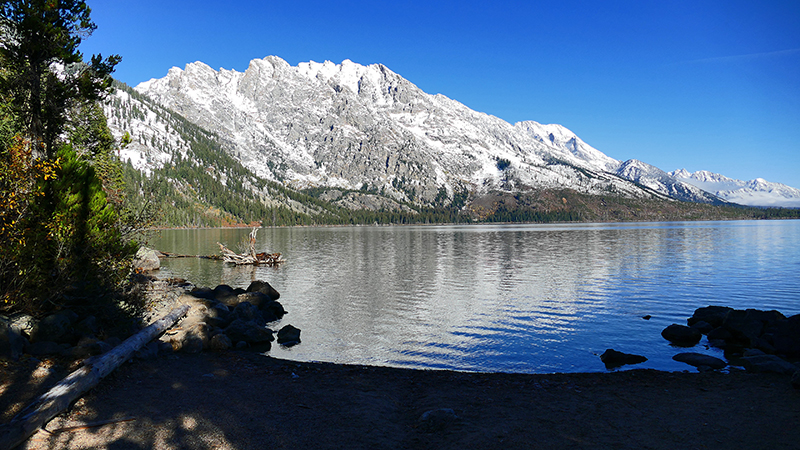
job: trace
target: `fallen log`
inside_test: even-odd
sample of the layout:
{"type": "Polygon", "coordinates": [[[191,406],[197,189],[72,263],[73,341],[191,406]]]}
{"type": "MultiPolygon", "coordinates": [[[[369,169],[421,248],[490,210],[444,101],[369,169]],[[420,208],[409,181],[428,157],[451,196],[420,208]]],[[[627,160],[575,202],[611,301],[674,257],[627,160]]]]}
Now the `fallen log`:
{"type": "Polygon", "coordinates": [[[189,310],[189,305],[183,305],[175,308],[163,317],[129,338],[113,349],[102,355],[88,359],[82,367],[73,372],[46,393],[41,396],[7,424],[0,427],[0,449],[12,449],[23,442],[51,419],[64,410],[84,393],[98,384],[100,380],[109,374],[123,363],[132,357],[135,352],[169,328],[189,310]]]}

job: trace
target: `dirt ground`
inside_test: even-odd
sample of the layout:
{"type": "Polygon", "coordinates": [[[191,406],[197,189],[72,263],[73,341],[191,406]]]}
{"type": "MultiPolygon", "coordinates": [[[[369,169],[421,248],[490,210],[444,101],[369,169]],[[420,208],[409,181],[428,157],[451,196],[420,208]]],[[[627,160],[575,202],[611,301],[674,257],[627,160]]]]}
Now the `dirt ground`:
{"type": "MultiPolygon", "coordinates": [[[[284,449],[364,449],[368,448],[413,449],[791,449],[800,449],[800,391],[792,388],[786,375],[731,373],[673,373],[644,370],[583,374],[485,374],[291,362],[247,352],[166,355],[124,364],[74,405],[19,447],[23,449],[284,449]],[[429,420],[420,420],[426,412],[437,410],[429,420]]],[[[68,373],[69,367],[38,368],[38,376],[31,370],[38,365],[28,362],[0,365],[0,410],[4,424],[24,405],[68,373]]]]}

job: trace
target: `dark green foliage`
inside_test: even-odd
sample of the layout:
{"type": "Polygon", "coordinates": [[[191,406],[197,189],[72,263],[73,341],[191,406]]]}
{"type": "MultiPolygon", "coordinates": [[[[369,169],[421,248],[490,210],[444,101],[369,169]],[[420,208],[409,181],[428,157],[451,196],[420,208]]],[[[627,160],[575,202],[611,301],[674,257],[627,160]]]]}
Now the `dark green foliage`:
{"type": "Polygon", "coordinates": [[[0,90],[11,94],[10,105],[16,115],[22,119],[27,137],[40,144],[46,156],[52,157],[58,148],[57,139],[65,124],[67,111],[77,103],[97,101],[106,93],[111,83],[108,76],[120,60],[117,54],[104,60],[100,55],[92,56],[90,64],[83,64],[82,55],[77,49],[83,37],[89,36],[96,27],[90,18],[90,10],[84,1],[70,0],[7,0],[2,3],[0,21],[0,57],[4,70],[0,82],[0,90]],[[53,64],[60,64],[60,73],[53,72],[53,64]]]}
{"type": "Polygon", "coordinates": [[[3,300],[2,308],[9,307],[39,315],[60,307],[114,309],[110,297],[130,271],[130,258],[139,246],[123,236],[134,224],[126,210],[122,184],[122,168],[115,156],[116,145],[97,102],[106,95],[111,85],[110,73],[119,61],[118,55],[105,59],[95,55],[87,65],[76,47],[95,29],[85,2],[73,0],[8,0],[0,3],[0,114],[0,161],[2,188],[0,211],[3,227],[0,236],[0,296],[3,300]]]}

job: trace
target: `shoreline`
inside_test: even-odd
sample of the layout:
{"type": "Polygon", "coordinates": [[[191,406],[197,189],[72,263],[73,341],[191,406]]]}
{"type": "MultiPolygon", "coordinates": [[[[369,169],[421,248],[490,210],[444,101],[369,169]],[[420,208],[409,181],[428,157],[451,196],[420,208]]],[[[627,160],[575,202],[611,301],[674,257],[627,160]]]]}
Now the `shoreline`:
{"type": "MultiPolygon", "coordinates": [[[[724,448],[792,448],[800,439],[800,390],[792,388],[786,375],[740,371],[676,372],[634,368],[602,372],[534,373],[474,372],[443,369],[419,369],[286,360],[253,350],[230,350],[222,352],[161,352],[125,363],[22,445],[21,449],[148,448],[160,449],[325,448],[426,448],[449,449],[478,448],[618,448],[625,449],[724,448]]],[[[12,409],[20,409],[60,380],[72,369],[57,360],[31,358],[1,368],[9,375],[0,387],[0,406],[5,424],[12,409]]],[[[151,318],[157,318],[176,304],[185,289],[162,282],[161,288],[148,292],[151,318]]]]}

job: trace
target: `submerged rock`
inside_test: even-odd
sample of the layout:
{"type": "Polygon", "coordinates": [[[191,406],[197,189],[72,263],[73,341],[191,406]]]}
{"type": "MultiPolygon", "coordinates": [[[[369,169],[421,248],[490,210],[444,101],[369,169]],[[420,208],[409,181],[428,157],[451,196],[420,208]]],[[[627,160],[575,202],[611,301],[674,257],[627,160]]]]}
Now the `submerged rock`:
{"type": "Polygon", "coordinates": [[[637,364],[647,361],[647,358],[641,355],[629,354],[617,351],[613,349],[607,349],[600,357],[601,361],[605,364],[606,368],[610,369],[624,365],[637,364]]]}
{"type": "Polygon", "coordinates": [[[673,360],[685,363],[699,368],[704,366],[713,369],[721,369],[726,367],[727,363],[722,359],[707,355],[691,352],[675,354],[672,358],[673,360]]]}

